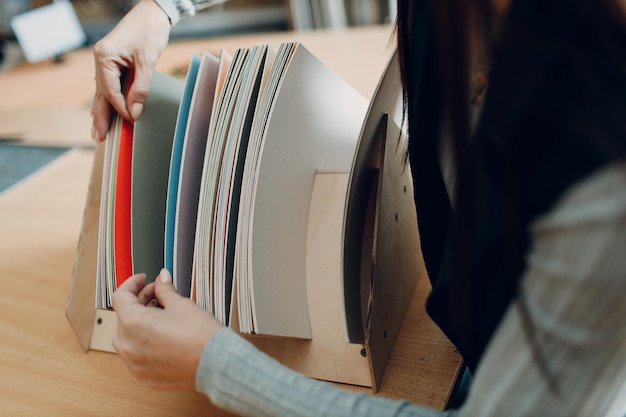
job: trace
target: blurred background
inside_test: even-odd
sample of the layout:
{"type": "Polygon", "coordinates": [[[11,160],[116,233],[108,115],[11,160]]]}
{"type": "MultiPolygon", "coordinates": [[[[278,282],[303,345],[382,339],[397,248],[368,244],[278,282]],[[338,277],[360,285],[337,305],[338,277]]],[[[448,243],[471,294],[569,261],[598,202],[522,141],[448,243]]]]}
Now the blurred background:
{"type": "MultiPolygon", "coordinates": [[[[110,31],[139,0],[0,0],[0,80],[10,70],[27,62],[34,63],[45,60],[59,62],[63,61],[65,52],[84,46],[92,45],[110,31]]],[[[171,39],[204,38],[216,36],[259,32],[332,30],[350,27],[390,23],[395,13],[395,0],[231,0],[200,12],[195,17],[180,21],[172,30],[171,39]]],[[[70,148],[39,146],[19,146],[29,134],[22,131],[25,126],[41,126],[39,136],[50,136],[48,130],[67,122],[82,134],[90,128],[90,117],[87,108],[73,109],[55,108],[53,112],[42,103],[23,109],[13,104],[16,94],[25,95],[23,87],[3,88],[3,94],[9,103],[5,109],[0,109],[0,193],[21,178],[58,156],[70,148]]],[[[46,66],[50,72],[62,66],[46,66]]],[[[28,89],[38,91],[35,85],[28,89]]]]}
{"type": "MultiPolygon", "coordinates": [[[[172,29],[172,38],[196,37],[251,32],[285,30],[311,30],[386,23],[390,23],[390,16],[395,16],[395,0],[231,0],[221,5],[214,6],[210,13],[202,12],[193,18],[182,21],[172,29]]],[[[0,64],[2,59],[15,58],[15,37],[10,24],[12,18],[55,2],[70,1],[84,31],[87,44],[93,44],[108,32],[119,20],[138,0],[0,0],[0,64]]]]}

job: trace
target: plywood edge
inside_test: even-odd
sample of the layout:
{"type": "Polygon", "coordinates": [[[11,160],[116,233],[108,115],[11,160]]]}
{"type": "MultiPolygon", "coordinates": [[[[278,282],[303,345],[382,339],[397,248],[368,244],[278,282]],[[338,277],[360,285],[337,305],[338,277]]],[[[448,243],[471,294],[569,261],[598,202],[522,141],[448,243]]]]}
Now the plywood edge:
{"type": "Polygon", "coordinates": [[[115,353],[112,342],[117,329],[117,318],[115,312],[110,310],[95,309],[93,328],[90,341],[90,348],[94,350],[112,353],[115,353]]]}
{"type": "Polygon", "coordinates": [[[310,202],[306,249],[306,266],[307,296],[312,335],[310,340],[279,338],[248,337],[248,339],[260,349],[287,366],[310,377],[323,380],[367,387],[372,387],[369,359],[364,353],[362,344],[348,344],[343,318],[345,314],[343,304],[341,273],[341,237],[348,172],[317,172],[315,176],[310,202]]]}
{"type": "Polygon", "coordinates": [[[84,350],[90,350],[92,331],[96,313],[95,308],[95,296],[97,257],[97,240],[99,216],[99,207],[101,188],[101,182],[104,154],[104,146],[100,145],[96,149],[86,201],[74,265],[65,310],[66,316],[84,350]]]}

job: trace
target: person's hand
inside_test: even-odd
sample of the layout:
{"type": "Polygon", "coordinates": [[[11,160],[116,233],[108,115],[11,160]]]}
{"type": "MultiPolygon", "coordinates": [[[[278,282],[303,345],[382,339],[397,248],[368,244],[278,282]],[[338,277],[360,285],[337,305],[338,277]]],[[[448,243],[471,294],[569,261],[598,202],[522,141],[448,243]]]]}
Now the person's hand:
{"type": "Polygon", "coordinates": [[[143,0],[130,10],[112,31],[94,45],[96,91],[91,111],[92,117],[92,137],[94,141],[102,141],[106,138],[111,116],[111,106],[123,117],[130,121],[137,119],[140,115],[149,92],[153,70],[169,39],[171,25],[167,15],[154,0],[143,0]],[[124,68],[135,68],[134,81],[125,98],[121,91],[120,76],[124,68]]]}
{"type": "Polygon", "coordinates": [[[113,306],[118,318],[118,328],[113,340],[113,347],[125,362],[130,372],[137,378],[152,388],[176,390],[195,390],[195,379],[198,366],[203,351],[210,338],[222,327],[211,314],[201,309],[192,301],[179,295],[173,287],[170,273],[164,269],[153,283],[145,285],[145,274],[135,275],[126,280],[113,294],[113,306]],[[155,307],[155,298],[158,303],[162,308],[155,307]]]}

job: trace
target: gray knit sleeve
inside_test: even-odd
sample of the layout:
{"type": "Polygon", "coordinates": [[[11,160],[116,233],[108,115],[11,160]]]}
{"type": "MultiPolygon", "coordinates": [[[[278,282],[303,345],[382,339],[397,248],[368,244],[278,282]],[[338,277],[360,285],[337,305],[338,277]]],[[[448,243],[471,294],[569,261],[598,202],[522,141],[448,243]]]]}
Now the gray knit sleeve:
{"type": "Polygon", "coordinates": [[[196,375],[196,388],[210,397],[215,405],[244,416],[298,417],[438,417],[480,416],[484,417],[521,416],[626,416],[626,305],[624,299],[626,285],[626,159],[614,165],[604,168],[573,185],[549,212],[534,220],[529,229],[531,238],[526,269],[519,287],[521,297],[512,302],[491,341],[475,374],[467,400],[459,410],[436,411],[410,403],[341,390],[332,384],[308,378],[282,366],[229,329],[221,329],[205,347],[196,375]]]}
{"type": "Polygon", "coordinates": [[[182,18],[194,16],[197,11],[204,9],[217,4],[223,3],[228,0],[154,0],[163,10],[168,16],[172,25],[174,25],[182,18]]]}
{"type": "Polygon", "coordinates": [[[196,388],[208,396],[215,405],[226,410],[244,416],[301,417],[456,417],[455,411],[440,412],[403,401],[393,400],[361,393],[343,390],[330,383],[312,379],[288,369],[255,348],[228,328],[223,328],[210,341],[204,351],[196,375],[196,388]]]}

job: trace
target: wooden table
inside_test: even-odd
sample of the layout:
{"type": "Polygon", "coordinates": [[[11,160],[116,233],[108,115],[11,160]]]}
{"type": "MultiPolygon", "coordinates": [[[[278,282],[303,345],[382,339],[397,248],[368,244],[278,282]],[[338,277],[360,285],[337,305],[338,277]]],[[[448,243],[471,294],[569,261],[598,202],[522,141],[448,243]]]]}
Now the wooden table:
{"type": "MultiPolygon", "coordinates": [[[[44,63],[24,66],[0,75],[0,137],[19,137],[27,144],[71,145],[74,149],[0,196],[0,409],[3,416],[170,416],[229,415],[214,407],[204,396],[195,393],[157,392],[148,389],[132,378],[117,355],[93,351],[84,353],[64,315],[64,310],[77,244],[93,154],[93,146],[90,140],[89,104],[93,90],[93,65],[90,51],[82,50],[68,54],[63,64],[44,63]]],[[[390,40],[391,28],[385,26],[337,32],[279,33],[173,43],[166,49],[158,69],[169,72],[184,69],[191,53],[265,43],[275,44],[283,40],[301,40],[315,54],[365,95],[370,98],[392,51],[390,40]]],[[[462,361],[451,344],[424,312],[424,301],[429,289],[428,281],[422,278],[391,358],[378,395],[405,399],[438,409],[444,409],[462,361]]]]}
{"type": "MultiPolygon", "coordinates": [[[[11,71],[0,74],[0,138],[16,138],[31,144],[76,145],[90,145],[91,118],[89,112],[91,100],[95,89],[93,57],[90,50],[85,49],[66,54],[62,62],[55,64],[47,61],[35,64],[24,64],[11,71]]],[[[205,49],[217,55],[222,47],[232,52],[238,47],[246,47],[266,43],[276,47],[283,41],[301,41],[314,54],[334,71],[349,82],[366,97],[371,97],[377,85],[378,80],[387,63],[395,44],[390,26],[378,26],[339,31],[295,32],[283,32],[170,42],[157,65],[157,70],[172,74],[184,75],[192,53],[200,53],[205,49]]]]}

